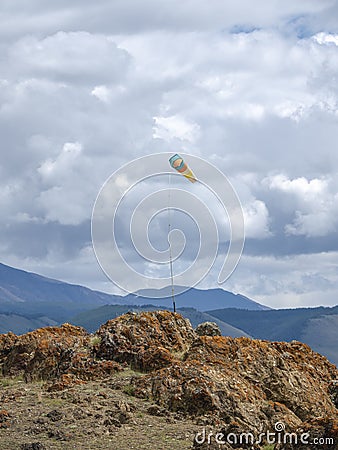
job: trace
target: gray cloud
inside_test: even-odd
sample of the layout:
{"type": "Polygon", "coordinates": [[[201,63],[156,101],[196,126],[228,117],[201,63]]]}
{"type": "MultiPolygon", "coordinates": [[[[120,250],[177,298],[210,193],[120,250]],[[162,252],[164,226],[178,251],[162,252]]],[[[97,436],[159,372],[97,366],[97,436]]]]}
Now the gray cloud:
{"type": "MultiPolygon", "coordinates": [[[[152,152],[185,151],[208,159],[224,171],[235,187],[243,205],[248,240],[241,264],[224,287],[257,297],[274,306],[313,305],[322,290],[322,303],[336,304],[337,282],[335,275],[338,225],[337,82],[336,76],[338,64],[337,1],[261,1],[214,2],[213,7],[201,1],[154,2],[106,1],[95,4],[83,1],[50,3],[34,0],[28,2],[10,0],[2,2],[0,9],[1,30],[0,125],[2,144],[0,171],[1,247],[4,262],[70,281],[111,290],[100,270],[91,251],[89,222],[94,201],[102,184],[111,173],[129,160],[152,152]]],[[[151,228],[157,245],[165,234],[160,221],[151,228]]],[[[216,277],[210,274],[202,286],[214,286],[216,277]]],[[[216,215],[221,213],[213,203],[216,215]]]]}
{"type": "Polygon", "coordinates": [[[268,4],[263,0],[257,0],[254,5],[248,0],[230,1],[225,3],[221,0],[216,0],[210,5],[201,0],[188,0],[183,2],[178,0],[161,2],[161,4],[153,0],[144,0],[140,3],[129,0],[102,1],[94,4],[88,1],[77,0],[72,2],[60,1],[54,4],[47,4],[41,0],[33,0],[28,3],[21,0],[13,1],[9,0],[2,2],[1,20],[4,25],[1,33],[6,36],[16,36],[20,33],[30,34],[36,32],[48,33],[60,30],[71,31],[85,29],[91,32],[116,33],[127,33],[134,34],[149,30],[161,30],[170,29],[176,31],[186,31],[224,29],[236,26],[267,27],[279,25],[295,17],[305,17],[317,14],[321,20],[332,19],[331,14],[335,9],[334,1],[326,0],[319,2],[315,0],[298,0],[297,2],[273,0],[268,4]]]}
{"type": "Polygon", "coordinates": [[[72,82],[78,85],[82,83],[91,84],[94,80],[98,83],[110,82],[114,84],[125,77],[129,60],[127,52],[117,48],[116,44],[109,37],[81,31],[77,32],[66,32],[61,31],[41,39],[31,36],[25,37],[16,42],[8,51],[9,72],[14,69],[22,78],[28,77],[41,78],[63,83],[72,82]]]}

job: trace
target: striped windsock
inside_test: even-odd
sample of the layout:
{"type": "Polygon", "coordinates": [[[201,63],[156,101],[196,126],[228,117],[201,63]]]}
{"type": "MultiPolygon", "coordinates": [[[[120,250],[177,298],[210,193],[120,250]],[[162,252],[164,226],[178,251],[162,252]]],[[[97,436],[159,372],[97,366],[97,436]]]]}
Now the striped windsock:
{"type": "Polygon", "coordinates": [[[194,174],[188,166],[184,161],[182,157],[178,154],[174,154],[169,160],[170,165],[176,170],[184,176],[190,181],[194,183],[194,182],[198,181],[197,180],[194,174]]]}

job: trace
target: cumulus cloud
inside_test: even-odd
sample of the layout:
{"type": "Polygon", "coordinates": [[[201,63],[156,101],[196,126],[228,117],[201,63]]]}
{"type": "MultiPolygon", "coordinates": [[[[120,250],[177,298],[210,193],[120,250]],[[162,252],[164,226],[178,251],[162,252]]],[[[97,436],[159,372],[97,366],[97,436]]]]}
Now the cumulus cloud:
{"type": "Polygon", "coordinates": [[[54,159],[48,159],[42,163],[38,170],[44,181],[48,183],[62,183],[63,180],[68,178],[74,174],[78,168],[82,150],[82,147],[80,143],[76,142],[77,143],[68,143],[64,144],[62,150],[58,156],[54,159]]]}
{"type": "Polygon", "coordinates": [[[23,38],[10,47],[8,53],[9,64],[14,66],[22,75],[45,78],[52,80],[84,82],[92,82],[93,78],[102,82],[108,81],[115,82],[125,76],[129,61],[127,52],[118,48],[115,42],[108,36],[97,35],[86,32],[59,32],[41,39],[32,36],[23,38]]]}
{"type": "MultiPolygon", "coordinates": [[[[0,129],[4,156],[0,164],[1,247],[4,262],[72,281],[109,289],[90,250],[90,222],[91,210],[100,187],[109,175],[129,160],[152,152],[187,151],[208,159],[227,175],[235,187],[243,206],[247,239],[243,260],[225,287],[263,299],[266,304],[287,306],[313,304],[322,286],[327,305],[334,302],[338,223],[337,82],[338,53],[337,48],[338,3],[334,0],[264,1],[214,1],[212,7],[199,0],[162,2],[160,6],[152,0],[90,3],[86,1],[45,3],[40,0],[3,2],[0,13],[1,29],[0,129]]],[[[221,222],[223,217],[216,203],[210,202],[221,222]]],[[[211,287],[217,278],[212,276],[204,282],[211,287]]]]}
{"type": "Polygon", "coordinates": [[[320,32],[313,36],[313,38],[317,43],[322,44],[333,44],[337,46],[338,46],[338,35],[336,34],[327,33],[323,32],[320,32]]]}
{"type": "Polygon", "coordinates": [[[177,138],[185,141],[194,142],[198,138],[199,132],[200,127],[194,123],[190,123],[182,117],[178,116],[172,116],[168,117],[154,117],[155,123],[153,137],[162,139],[168,141],[172,140],[173,138],[177,138]]]}
{"type": "Polygon", "coordinates": [[[269,229],[269,214],[265,203],[259,200],[255,200],[250,204],[245,206],[244,209],[245,231],[247,238],[252,238],[261,239],[269,237],[271,233],[269,229]]]}
{"type": "Polygon", "coordinates": [[[319,253],[279,257],[271,256],[254,256],[244,255],[240,265],[233,276],[227,282],[228,289],[246,294],[249,298],[254,298],[271,307],[292,307],[313,306],[335,304],[336,288],[338,281],[336,267],[338,252],[321,252],[319,253]],[[318,267],[322,267],[322,271],[318,271],[318,267]]]}
{"type": "Polygon", "coordinates": [[[288,199],[288,207],[290,211],[294,216],[292,222],[285,225],[285,232],[290,235],[303,235],[309,237],[325,236],[331,233],[338,231],[337,213],[338,209],[338,194],[335,188],[333,181],[328,179],[315,179],[309,180],[304,177],[298,178],[291,180],[284,175],[276,175],[262,181],[266,184],[270,190],[274,191],[288,199]]]}

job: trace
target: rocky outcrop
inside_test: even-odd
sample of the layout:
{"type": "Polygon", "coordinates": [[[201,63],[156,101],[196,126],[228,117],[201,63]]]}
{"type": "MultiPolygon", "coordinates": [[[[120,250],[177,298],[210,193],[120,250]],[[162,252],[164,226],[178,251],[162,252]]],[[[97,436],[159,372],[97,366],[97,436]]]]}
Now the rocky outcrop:
{"type": "Polygon", "coordinates": [[[281,343],[252,340],[245,338],[211,337],[202,336],[195,339],[181,361],[143,377],[134,380],[135,395],[153,399],[160,405],[172,411],[178,411],[195,415],[212,414],[216,421],[228,423],[235,421],[248,429],[259,432],[262,427],[268,428],[280,420],[291,428],[315,417],[336,417],[337,409],[331,397],[331,380],[338,375],[338,370],[323,357],[313,352],[306,345],[298,343],[281,343]]]}
{"type": "MultiPolygon", "coordinates": [[[[255,436],[273,429],[277,423],[282,423],[285,431],[299,433],[304,429],[311,437],[337,438],[338,369],[324,357],[314,352],[306,345],[299,342],[275,342],[218,336],[216,328],[207,323],[198,333],[192,329],[190,322],[178,314],[164,311],[129,313],[107,322],[92,336],[83,329],[67,324],[62,326],[40,329],[22,336],[16,336],[11,333],[0,336],[0,362],[3,375],[10,376],[23,375],[26,381],[41,379],[47,381],[47,388],[51,393],[95,379],[110,379],[110,385],[118,389],[120,381],[114,374],[127,368],[136,369],[144,374],[131,375],[127,386],[123,388],[128,395],[151,401],[148,414],[162,417],[170,413],[185,417],[195,417],[197,424],[215,427],[225,435],[230,433],[251,432],[255,436]]],[[[116,427],[116,413],[121,426],[131,420],[130,407],[120,404],[115,406],[114,419],[107,418],[107,426],[116,427]]],[[[12,419],[5,409],[0,416],[0,427],[9,427],[12,419]]],[[[213,444],[195,442],[195,448],[207,449],[220,448],[213,444]]],[[[227,443],[221,448],[236,448],[227,443]]],[[[292,450],[287,445],[277,450],[292,450]]],[[[243,448],[262,448],[258,446],[248,446],[243,448]]],[[[310,446],[314,449],[326,447],[310,446]]]]}
{"type": "Polygon", "coordinates": [[[189,350],[184,357],[184,361],[191,363],[198,360],[206,368],[209,374],[214,374],[215,379],[223,379],[230,396],[238,399],[241,406],[246,405],[244,410],[251,410],[250,405],[255,406],[257,396],[260,403],[262,399],[270,402],[283,404],[294,414],[302,420],[313,417],[314,413],[320,416],[334,415],[337,411],[332,399],[332,380],[336,380],[338,372],[336,367],[328,362],[326,358],[314,352],[306,345],[298,342],[286,343],[255,340],[244,338],[214,337],[200,337],[194,341],[189,350]]]}
{"type": "Polygon", "coordinates": [[[328,362],[326,358],[314,352],[306,345],[299,342],[286,343],[214,336],[197,336],[184,354],[181,361],[175,361],[169,366],[152,372],[144,377],[133,379],[134,392],[136,396],[152,399],[160,406],[168,410],[196,416],[209,415],[212,423],[238,424],[240,428],[258,434],[264,430],[272,429],[277,422],[282,422],[290,431],[316,418],[324,417],[328,420],[336,418],[338,412],[336,402],[337,395],[334,380],[338,380],[338,372],[336,367],[328,362]]]}
{"type": "Polygon", "coordinates": [[[98,361],[93,358],[91,339],[90,335],[82,328],[67,324],[60,327],[50,327],[39,329],[21,336],[17,336],[12,333],[5,335],[0,335],[0,362],[3,376],[23,376],[26,382],[37,380],[55,380],[67,374],[75,379],[92,379],[116,372],[122,368],[116,363],[111,361],[98,361]]]}
{"type": "Polygon", "coordinates": [[[190,322],[179,314],[173,313],[166,311],[155,311],[151,312],[143,312],[139,314],[133,313],[128,313],[117,319],[111,320],[99,328],[96,334],[100,338],[100,343],[97,347],[96,352],[97,357],[120,362],[127,362],[132,368],[143,371],[149,371],[158,369],[162,367],[170,366],[181,354],[187,350],[195,338],[195,334],[190,322]]]}

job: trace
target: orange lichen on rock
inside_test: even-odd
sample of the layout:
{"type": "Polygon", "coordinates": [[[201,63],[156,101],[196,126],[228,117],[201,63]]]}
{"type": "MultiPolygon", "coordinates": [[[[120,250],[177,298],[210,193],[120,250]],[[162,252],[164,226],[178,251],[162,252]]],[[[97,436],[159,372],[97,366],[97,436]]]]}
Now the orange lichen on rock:
{"type": "Polygon", "coordinates": [[[125,314],[102,325],[96,334],[100,339],[100,344],[97,349],[97,356],[101,358],[114,360],[120,362],[127,362],[134,368],[139,370],[146,371],[168,366],[177,359],[176,354],[187,350],[196,336],[189,321],[178,314],[165,311],[154,311],[156,312],[129,313],[125,314]]]}
{"type": "MultiPolygon", "coordinates": [[[[47,327],[33,331],[21,336],[10,335],[11,345],[6,347],[6,351],[2,350],[1,362],[2,364],[2,372],[4,376],[18,376],[22,375],[29,381],[36,379],[47,379],[55,377],[64,372],[68,365],[70,364],[71,356],[77,350],[88,343],[89,335],[83,328],[77,327],[69,324],[65,324],[60,327],[47,327]]],[[[7,341],[5,337],[1,342],[4,347],[9,338],[7,334],[7,341]]]]}
{"type": "MultiPolygon", "coordinates": [[[[48,327],[36,330],[21,336],[17,336],[12,333],[1,335],[0,346],[0,361],[2,368],[2,375],[7,376],[23,376],[26,381],[60,379],[65,375],[82,380],[90,380],[110,375],[123,369],[118,363],[111,361],[98,361],[93,357],[90,342],[90,335],[83,328],[65,324],[60,327],[48,327]]],[[[67,385],[63,381],[61,385],[67,385]]]]}
{"type": "Polygon", "coordinates": [[[321,436],[334,436],[337,432],[338,394],[338,369],[324,357],[312,351],[308,346],[298,342],[272,342],[252,339],[197,335],[188,321],[178,314],[165,311],[152,312],[129,313],[107,322],[93,335],[89,335],[84,329],[67,324],[60,327],[47,327],[18,337],[10,333],[0,336],[0,366],[4,375],[23,375],[26,381],[39,379],[48,380],[48,390],[64,389],[89,380],[112,377],[126,366],[139,370],[144,374],[131,377],[128,389],[131,395],[149,399],[159,407],[176,413],[197,416],[209,415],[215,423],[235,427],[256,433],[273,428],[274,424],[279,421],[283,422],[289,431],[308,427],[313,433],[316,428],[321,436]]]}
{"type": "MultiPolygon", "coordinates": [[[[208,412],[216,415],[226,421],[238,417],[243,426],[258,430],[264,423],[266,427],[282,419],[289,427],[295,427],[312,417],[336,417],[337,409],[332,396],[332,380],[338,378],[337,368],[328,362],[326,358],[314,352],[308,346],[298,342],[286,343],[217,336],[195,336],[195,340],[189,340],[189,345],[181,359],[173,359],[172,363],[152,372],[144,377],[137,377],[133,381],[135,395],[155,400],[161,406],[171,410],[196,415],[208,412]]],[[[133,351],[143,354],[145,348],[141,345],[133,351]]],[[[158,346],[167,339],[159,334],[158,346]]],[[[153,340],[150,348],[156,355],[153,340]]],[[[149,341],[141,337],[142,344],[149,341]]],[[[143,320],[147,320],[149,316],[143,316],[143,320]]],[[[153,316],[150,324],[154,324],[153,316]]]]}

